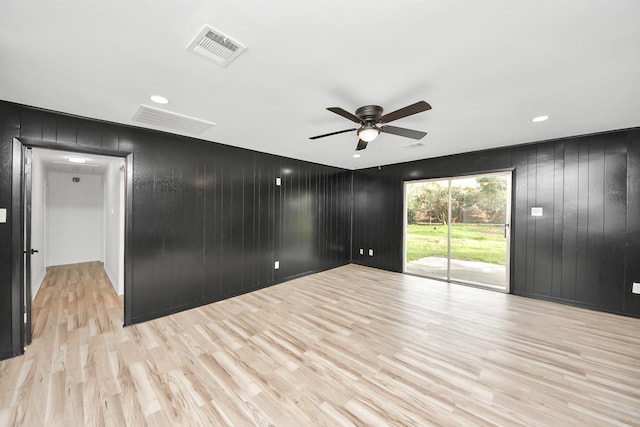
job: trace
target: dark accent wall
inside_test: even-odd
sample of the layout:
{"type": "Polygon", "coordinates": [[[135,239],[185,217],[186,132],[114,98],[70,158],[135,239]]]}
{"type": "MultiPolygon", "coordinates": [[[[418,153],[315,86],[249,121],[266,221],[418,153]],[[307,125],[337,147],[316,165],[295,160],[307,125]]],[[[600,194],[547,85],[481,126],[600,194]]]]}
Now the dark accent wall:
{"type": "Polygon", "coordinates": [[[7,222],[0,225],[0,359],[5,358],[20,351],[21,347],[12,341],[12,327],[14,323],[12,317],[12,298],[14,294],[12,290],[12,255],[12,231],[11,227],[12,201],[12,139],[19,131],[20,124],[18,108],[8,104],[0,103],[0,208],[7,208],[7,222]]]}
{"type": "Polygon", "coordinates": [[[465,175],[503,170],[513,170],[514,190],[512,213],[512,237],[511,286],[514,294],[550,300],[633,316],[640,317],[640,295],[631,293],[632,282],[640,279],[640,130],[632,129],[494,150],[470,153],[360,170],[354,172],[353,261],[365,265],[400,272],[403,265],[403,181],[465,175]],[[543,206],[544,217],[530,217],[531,206],[543,206]],[[369,248],[374,250],[373,258],[366,255],[369,248]],[[359,248],[365,248],[365,255],[359,255],[359,248]]]}
{"type": "MultiPolygon", "coordinates": [[[[350,261],[351,172],[340,169],[170,134],[69,116],[0,101],[0,205],[11,213],[12,141],[15,136],[33,145],[43,140],[61,149],[133,153],[131,240],[128,249],[131,253],[131,271],[125,323],[136,323],[272,285],[299,276],[346,264],[350,261]],[[280,270],[274,270],[275,260],[280,261],[280,270]],[[276,187],[276,177],[281,177],[281,185],[276,187]]],[[[10,328],[16,311],[11,302],[11,216],[5,224],[0,224],[0,318],[0,357],[16,354],[15,348],[22,350],[10,328]]]]}

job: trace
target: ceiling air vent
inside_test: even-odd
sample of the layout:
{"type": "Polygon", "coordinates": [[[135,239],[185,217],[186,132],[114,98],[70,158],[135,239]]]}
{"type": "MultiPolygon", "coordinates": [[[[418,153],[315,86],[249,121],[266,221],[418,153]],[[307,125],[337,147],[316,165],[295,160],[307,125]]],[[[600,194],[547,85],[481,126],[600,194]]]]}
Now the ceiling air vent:
{"type": "Polygon", "coordinates": [[[424,146],[424,144],[420,142],[412,144],[403,146],[402,148],[407,149],[412,149],[419,148],[424,146]]]}
{"type": "Polygon", "coordinates": [[[242,53],[247,48],[240,43],[232,39],[221,32],[209,26],[205,26],[194,40],[187,47],[188,50],[203,56],[224,67],[242,53]]]}
{"type": "Polygon", "coordinates": [[[164,110],[146,105],[141,105],[133,117],[133,120],[137,122],[167,128],[183,132],[198,134],[215,125],[215,123],[164,110]]]}

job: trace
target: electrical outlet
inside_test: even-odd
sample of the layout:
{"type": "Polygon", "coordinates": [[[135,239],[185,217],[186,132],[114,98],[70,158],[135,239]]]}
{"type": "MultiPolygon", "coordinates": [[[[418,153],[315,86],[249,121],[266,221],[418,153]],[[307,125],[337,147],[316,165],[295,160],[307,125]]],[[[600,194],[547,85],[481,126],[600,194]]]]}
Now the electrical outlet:
{"type": "Polygon", "coordinates": [[[275,261],[274,265],[274,269],[277,269],[275,270],[279,269],[279,261],[275,261]]]}
{"type": "Polygon", "coordinates": [[[632,293],[636,294],[640,294],[640,283],[636,282],[634,282],[632,288],[632,293]]]}
{"type": "Polygon", "coordinates": [[[363,255],[364,253],[364,249],[362,248],[361,247],[359,251],[360,255],[363,255]]]}
{"type": "Polygon", "coordinates": [[[373,256],[374,254],[373,249],[369,249],[369,256],[373,256]]]}

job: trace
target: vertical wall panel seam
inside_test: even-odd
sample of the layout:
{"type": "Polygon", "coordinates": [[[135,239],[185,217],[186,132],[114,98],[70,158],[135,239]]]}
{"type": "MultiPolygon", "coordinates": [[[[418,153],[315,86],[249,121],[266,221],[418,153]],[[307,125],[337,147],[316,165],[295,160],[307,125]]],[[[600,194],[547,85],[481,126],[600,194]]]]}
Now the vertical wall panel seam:
{"type": "Polygon", "coordinates": [[[202,204],[203,208],[202,213],[203,217],[202,226],[202,234],[203,238],[202,251],[202,256],[201,275],[202,279],[201,288],[201,300],[203,304],[206,300],[206,293],[208,279],[206,272],[206,267],[207,263],[206,259],[207,239],[206,228],[207,218],[207,213],[206,206],[207,200],[206,196],[207,184],[206,176],[207,176],[207,164],[203,162],[201,186],[202,184],[202,204]]]}
{"type": "MultiPolygon", "coordinates": [[[[534,197],[533,206],[538,206],[537,199],[539,189],[537,184],[538,174],[538,163],[539,147],[535,146],[535,151],[534,176],[533,182],[534,188],[534,197]]],[[[530,208],[527,211],[527,216],[528,220],[533,222],[533,236],[530,237],[533,239],[533,254],[528,254],[527,252],[527,257],[532,256],[533,258],[533,265],[536,266],[536,261],[537,229],[537,219],[533,219],[530,215],[530,208]]],[[[536,284],[536,270],[537,269],[533,268],[532,275],[532,282],[531,286],[534,293],[537,293],[536,284]]]]}
{"type": "MultiPolygon", "coordinates": [[[[246,256],[245,245],[246,212],[245,199],[245,193],[246,183],[245,179],[246,173],[246,168],[244,165],[241,169],[242,184],[241,195],[241,210],[242,214],[241,233],[240,239],[241,243],[241,262],[245,267],[247,262],[246,256]]],[[[246,268],[240,268],[240,288],[243,289],[246,283],[246,268]]]]}
{"type": "MultiPolygon", "coordinates": [[[[602,166],[602,176],[603,176],[601,193],[602,195],[602,219],[600,231],[600,236],[599,243],[601,256],[605,248],[604,243],[605,236],[604,235],[605,227],[607,216],[607,205],[606,201],[607,197],[607,187],[606,183],[607,177],[606,173],[607,155],[607,145],[603,143],[602,152],[603,157],[602,166]]],[[[600,283],[604,283],[604,269],[600,267],[599,272],[599,277],[600,283]]]]}
{"type": "Polygon", "coordinates": [[[629,190],[630,186],[629,184],[632,174],[630,170],[630,156],[629,149],[632,132],[627,132],[627,136],[625,140],[626,169],[625,192],[626,205],[625,210],[625,223],[624,227],[625,233],[625,242],[624,261],[623,288],[622,302],[623,312],[625,309],[625,303],[627,292],[627,283],[629,283],[631,290],[631,281],[628,276],[629,244],[629,232],[628,228],[629,218],[629,190]]]}
{"type": "Polygon", "coordinates": [[[219,274],[219,296],[220,294],[222,297],[223,283],[224,278],[222,274],[222,263],[220,262],[224,247],[224,241],[223,237],[224,227],[224,217],[225,219],[224,210],[225,206],[224,199],[224,188],[225,182],[224,163],[221,162],[219,167],[220,175],[219,188],[221,188],[220,195],[215,199],[218,200],[219,198],[219,207],[218,211],[222,213],[219,220],[219,243],[218,241],[219,249],[219,264],[218,264],[220,273],[219,274]]]}
{"type": "Polygon", "coordinates": [[[585,254],[587,262],[590,260],[590,253],[589,236],[590,224],[591,220],[590,215],[591,212],[589,208],[590,204],[590,181],[589,179],[591,167],[590,157],[591,155],[591,144],[587,144],[587,153],[586,160],[587,164],[586,167],[587,171],[586,194],[586,231],[585,254]]]}
{"type": "MultiPolygon", "coordinates": [[[[554,293],[554,285],[555,285],[553,272],[555,271],[554,264],[557,262],[556,257],[555,239],[556,235],[556,223],[555,218],[557,206],[556,205],[556,191],[557,191],[555,183],[556,173],[556,165],[559,160],[556,156],[556,149],[560,143],[553,144],[554,151],[553,162],[554,169],[553,176],[553,183],[554,181],[552,198],[553,202],[553,208],[554,220],[552,223],[552,229],[551,240],[552,244],[551,248],[552,254],[552,262],[551,266],[552,270],[551,281],[551,295],[555,294],[554,293]]],[[[561,257],[560,258],[560,266],[562,266],[561,257]]],[[[561,218],[563,217],[563,213],[561,213],[561,218]]],[[[562,288],[560,284],[560,289],[562,288]]]]}
{"type": "Polygon", "coordinates": [[[350,253],[349,259],[350,263],[354,261],[353,250],[353,243],[354,235],[353,231],[354,199],[354,171],[350,171],[350,187],[349,191],[350,195],[349,216],[349,255],[350,253]]]}

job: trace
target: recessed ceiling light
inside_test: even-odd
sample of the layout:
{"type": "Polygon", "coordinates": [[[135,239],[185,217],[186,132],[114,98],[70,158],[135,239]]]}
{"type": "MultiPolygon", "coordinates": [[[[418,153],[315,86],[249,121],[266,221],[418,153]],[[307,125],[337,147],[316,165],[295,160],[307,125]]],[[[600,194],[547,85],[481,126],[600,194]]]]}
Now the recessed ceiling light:
{"type": "Polygon", "coordinates": [[[153,95],[149,97],[151,98],[149,99],[156,103],[161,104],[166,104],[170,101],[168,99],[162,96],[158,95],[153,95]]]}
{"type": "Polygon", "coordinates": [[[75,163],[79,163],[83,164],[86,163],[86,159],[82,157],[78,157],[70,156],[68,158],[69,162],[75,163]]]}
{"type": "Polygon", "coordinates": [[[545,115],[540,115],[542,116],[538,116],[532,119],[532,122],[541,122],[545,121],[549,119],[549,116],[545,115]]]}
{"type": "Polygon", "coordinates": [[[354,159],[355,158],[357,158],[361,157],[360,154],[353,154],[354,159]]]}

